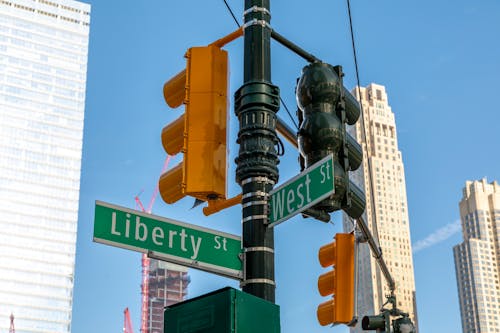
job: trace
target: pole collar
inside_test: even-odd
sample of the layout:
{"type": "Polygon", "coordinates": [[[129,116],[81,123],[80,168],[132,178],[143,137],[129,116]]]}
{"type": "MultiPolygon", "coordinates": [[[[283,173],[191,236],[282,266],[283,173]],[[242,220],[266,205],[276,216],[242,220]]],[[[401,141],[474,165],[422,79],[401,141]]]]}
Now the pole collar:
{"type": "Polygon", "coordinates": [[[250,252],[265,252],[274,253],[274,249],[269,247],[257,246],[259,247],[249,247],[244,249],[244,251],[245,253],[250,252]]]}
{"type": "Polygon", "coordinates": [[[268,184],[275,185],[275,182],[271,179],[267,177],[263,177],[261,176],[259,177],[250,177],[243,180],[242,179],[241,185],[243,185],[247,184],[251,182],[264,183],[268,184]]]}
{"type": "MultiPolygon", "coordinates": [[[[268,217],[268,215],[250,215],[252,216],[248,216],[242,219],[242,223],[249,222],[249,221],[263,219],[267,221],[268,217]]],[[[267,224],[267,222],[264,223],[267,224]]]]}
{"type": "Polygon", "coordinates": [[[268,29],[273,30],[270,24],[265,20],[259,20],[255,18],[247,22],[242,26],[244,30],[249,27],[255,25],[261,25],[259,26],[270,28],[268,29]]]}
{"type": "Polygon", "coordinates": [[[242,204],[242,208],[248,208],[246,207],[256,206],[267,205],[268,203],[269,202],[262,200],[258,200],[260,201],[251,201],[244,204],[242,204]]]}
{"type": "Polygon", "coordinates": [[[272,16],[271,15],[270,11],[266,8],[264,7],[260,7],[256,5],[253,6],[247,9],[243,12],[243,16],[245,16],[250,13],[255,12],[261,12],[270,16],[272,16]]]}
{"type": "Polygon", "coordinates": [[[240,283],[240,287],[242,287],[249,284],[268,284],[274,286],[276,286],[276,284],[273,280],[261,278],[256,278],[254,279],[249,279],[245,280],[240,283]]]}
{"type": "Polygon", "coordinates": [[[255,192],[250,192],[242,195],[242,200],[253,197],[259,197],[268,198],[270,194],[263,191],[257,191],[255,192]]]}

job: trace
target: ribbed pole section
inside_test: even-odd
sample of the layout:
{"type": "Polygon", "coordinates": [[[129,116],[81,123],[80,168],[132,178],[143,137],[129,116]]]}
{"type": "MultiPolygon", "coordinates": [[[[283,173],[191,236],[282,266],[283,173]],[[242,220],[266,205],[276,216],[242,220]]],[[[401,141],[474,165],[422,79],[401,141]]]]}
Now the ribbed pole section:
{"type": "Polygon", "coordinates": [[[244,22],[245,35],[244,40],[244,84],[235,94],[235,111],[238,118],[240,127],[238,135],[239,153],[237,159],[236,179],[242,188],[242,227],[243,245],[245,253],[244,266],[245,277],[242,286],[243,291],[272,302],[275,300],[274,264],[274,237],[273,228],[267,228],[268,194],[278,179],[278,164],[276,124],[276,113],[279,108],[279,88],[271,84],[270,57],[270,37],[271,39],[269,0],[245,0],[244,22]]]}

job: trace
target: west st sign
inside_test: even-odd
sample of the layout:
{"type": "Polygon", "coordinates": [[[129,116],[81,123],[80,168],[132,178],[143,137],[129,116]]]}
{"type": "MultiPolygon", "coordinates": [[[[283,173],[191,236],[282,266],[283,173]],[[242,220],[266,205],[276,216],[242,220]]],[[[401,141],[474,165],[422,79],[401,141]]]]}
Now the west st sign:
{"type": "Polygon", "coordinates": [[[241,237],[190,224],[148,214],[103,202],[96,200],[93,241],[145,253],[150,257],[190,267],[241,280],[242,276],[242,263],[239,256],[241,252],[241,237]]]}
{"type": "Polygon", "coordinates": [[[301,173],[270,192],[269,213],[269,226],[272,227],[311,207],[330,196],[334,191],[334,179],[333,156],[329,155],[316,163],[301,173]]]}

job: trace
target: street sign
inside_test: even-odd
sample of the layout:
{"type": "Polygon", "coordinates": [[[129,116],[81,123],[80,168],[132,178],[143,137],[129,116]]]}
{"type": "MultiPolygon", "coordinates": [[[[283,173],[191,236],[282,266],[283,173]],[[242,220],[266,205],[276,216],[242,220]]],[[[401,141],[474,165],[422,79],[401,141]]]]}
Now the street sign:
{"type": "Polygon", "coordinates": [[[236,279],[242,280],[242,263],[239,256],[241,252],[241,238],[234,235],[145,213],[99,201],[96,200],[94,226],[94,234],[93,241],[145,253],[150,257],[202,270],[236,279]]]}
{"type": "Polygon", "coordinates": [[[269,213],[269,226],[272,227],[313,206],[328,197],[334,193],[334,179],[333,156],[329,155],[316,163],[309,168],[272,191],[270,192],[269,213]]]}

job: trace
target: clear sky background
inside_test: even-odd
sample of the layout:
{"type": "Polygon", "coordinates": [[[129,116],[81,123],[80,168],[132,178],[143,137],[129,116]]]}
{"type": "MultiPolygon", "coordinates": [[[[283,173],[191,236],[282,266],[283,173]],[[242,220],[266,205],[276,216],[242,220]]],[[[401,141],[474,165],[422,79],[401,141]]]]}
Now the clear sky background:
{"type": "MultiPolygon", "coordinates": [[[[498,84],[500,76],[500,2],[493,0],[471,1],[370,1],[353,0],[351,5],[357,46],[361,85],[365,86],[373,82],[386,86],[389,102],[395,115],[400,149],[404,160],[414,261],[420,333],[457,333],[461,328],[452,246],[462,241],[458,206],[465,180],[500,180],[498,84]]],[[[135,209],[134,197],[144,189],[140,197],[146,206],[155,188],[166,155],[159,140],[162,128],[183,113],[183,107],[173,110],[164,103],[162,92],[163,83],[185,67],[184,54],[188,47],[205,45],[235,30],[236,26],[222,0],[144,1],[87,1],[92,4],[78,237],[72,329],[74,333],[109,333],[123,331],[123,309],[130,307],[135,333],[139,332],[141,265],[141,254],[92,242],[93,220],[95,199],[135,209]]],[[[348,332],[344,326],[322,328],[316,321],[316,306],[325,300],[317,293],[316,280],[323,270],[317,261],[317,250],[342,229],[341,215],[333,214],[333,225],[296,217],[276,227],[276,301],[280,305],[282,333],[348,332]]],[[[275,30],[326,62],[344,67],[346,86],[350,89],[356,85],[346,1],[292,0],[272,0],[271,5],[272,25],[275,30]]],[[[187,198],[169,207],[159,197],[152,213],[240,235],[241,231],[240,206],[206,218],[199,207],[191,210],[192,198],[187,198]]],[[[293,116],[295,112],[294,84],[306,62],[277,43],[272,41],[272,81],[281,88],[281,95],[293,116]]],[[[228,46],[231,69],[231,98],[229,144],[229,194],[236,195],[241,191],[234,181],[237,123],[233,109],[233,93],[242,85],[243,43],[241,38],[228,46]]],[[[235,281],[190,269],[189,298],[228,286],[239,287],[235,281]]],[[[286,154],[280,163],[280,183],[298,174],[297,152],[286,144],[286,154]]],[[[227,0],[241,22],[244,1],[227,0]]],[[[291,125],[290,119],[282,107],[278,115],[291,125]]]]}

